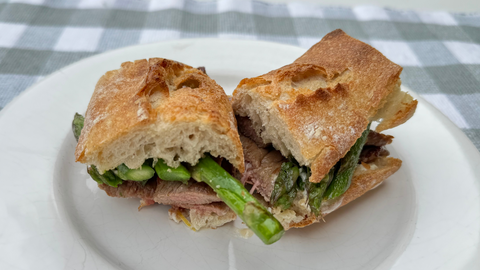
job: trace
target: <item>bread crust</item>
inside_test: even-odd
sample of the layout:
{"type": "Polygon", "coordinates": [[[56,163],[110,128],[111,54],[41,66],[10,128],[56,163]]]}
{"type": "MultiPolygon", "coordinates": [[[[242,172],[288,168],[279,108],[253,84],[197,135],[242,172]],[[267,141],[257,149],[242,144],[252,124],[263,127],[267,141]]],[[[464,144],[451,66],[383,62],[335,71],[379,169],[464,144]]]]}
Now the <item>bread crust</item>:
{"type": "Polygon", "coordinates": [[[380,108],[386,103],[386,99],[399,85],[402,67],[392,62],[371,46],[353,38],[338,29],[328,34],[293,63],[258,77],[242,80],[233,93],[233,108],[238,115],[250,117],[258,134],[266,143],[270,143],[285,156],[293,155],[301,165],[311,166],[312,171],[311,182],[318,183],[335,163],[346,154],[360,136],[380,108]],[[274,132],[282,134],[275,138],[274,132]]]}
{"type": "MultiPolygon", "coordinates": [[[[384,159],[385,164],[379,168],[375,170],[368,170],[362,171],[357,169],[356,173],[352,179],[352,182],[348,190],[342,196],[342,201],[340,205],[337,209],[345,205],[362,196],[362,195],[376,187],[393,174],[401,167],[402,161],[395,158],[389,157],[384,159]]],[[[318,218],[312,214],[306,217],[301,221],[296,223],[292,222],[286,229],[293,228],[302,228],[309,225],[319,221],[325,217],[328,213],[321,215],[323,216],[318,218]]]]}
{"type": "Polygon", "coordinates": [[[200,123],[202,128],[214,130],[217,134],[227,136],[234,150],[234,158],[228,161],[243,173],[244,169],[243,153],[232,108],[228,99],[222,88],[212,79],[199,70],[179,62],[160,58],[150,58],[122,64],[120,69],[109,71],[98,80],[86,112],[84,127],[78,142],[75,153],[76,161],[89,164],[94,164],[105,169],[102,165],[109,157],[103,157],[102,152],[105,148],[123,136],[146,127],[163,123],[173,124],[186,123],[200,123]]]}

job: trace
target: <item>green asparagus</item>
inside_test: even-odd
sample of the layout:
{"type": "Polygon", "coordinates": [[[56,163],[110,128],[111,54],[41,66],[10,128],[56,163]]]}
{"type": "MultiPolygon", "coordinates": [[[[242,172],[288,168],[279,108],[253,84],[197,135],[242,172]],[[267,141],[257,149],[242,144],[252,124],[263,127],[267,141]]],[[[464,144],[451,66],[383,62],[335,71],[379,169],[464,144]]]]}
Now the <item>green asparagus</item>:
{"type": "Polygon", "coordinates": [[[323,197],[323,195],[334,177],[335,169],[335,165],[330,171],[319,183],[311,183],[309,184],[308,193],[308,203],[312,212],[317,216],[320,214],[320,209],[323,197]]]}
{"type": "Polygon", "coordinates": [[[112,171],[107,171],[103,174],[100,174],[97,169],[95,165],[90,165],[92,166],[87,167],[87,171],[92,178],[93,179],[99,184],[103,183],[110,186],[114,187],[118,187],[118,185],[123,183],[122,179],[121,179],[115,175],[112,171]]]}
{"type": "Polygon", "coordinates": [[[117,167],[118,176],[123,180],[142,181],[143,181],[147,180],[153,177],[155,173],[155,172],[151,167],[146,164],[144,164],[138,169],[130,169],[124,164],[122,164],[117,167]]]}
{"type": "Polygon", "coordinates": [[[272,244],[281,238],[284,233],[284,229],[278,220],[259,202],[250,194],[240,182],[229,174],[217,163],[209,156],[207,156],[199,160],[198,164],[191,168],[192,177],[197,181],[207,183],[217,194],[246,224],[265,244],[272,244]]]}
{"type": "Polygon", "coordinates": [[[311,171],[309,167],[305,166],[301,166],[299,169],[299,180],[297,180],[297,189],[303,191],[304,191],[306,187],[308,191],[308,189],[309,180],[311,173],[311,171]]]}
{"type": "Polygon", "coordinates": [[[272,192],[271,199],[275,206],[281,206],[285,209],[287,209],[286,205],[291,199],[292,203],[294,198],[292,189],[296,189],[295,185],[299,175],[299,168],[291,161],[286,162],[282,163],[281,167],[280,172],[275,181],[274,187],[272,192]],[[282,200],[279,199],[282,198],[282,200]]]}
{"type": "Polygon", "coordinates": [[[77,113],[75,113],[74,119],[72,122],[72,130],[74,134],[74,136],[77,141],[78,142],[80,135],[84,125],[84,117],[81,115],[77,113]]]}
{"type": "Polygon", "coordinates": [[[280,207],[284,210],[285,210],[291,207],[295,198],[297,194],[297,190],[296,188],[292,188],[291,190],[284,194],[275,202],[274,206],[276,206],[280,207]]]}
{"type": "Polygon", "coordinates": [[[181,164],[176,168],[169,167],[162,159],[159,159],[157,163],[155,165],[155,170],[160,179],[167,181],[182,181],[185,185],[191,177],[190,173],[186,168],[186,167],[181,164]]]}
{"type": "Polygon", "coordinates": [[[360,156],[363,147],[367,139],[370,128],[370,123],[367,128],[357,140],[351,149],[347,153],[340,161],[340,166],[332,182],[328,187],[323,197],[327,200],[334,199],[344,194],[349,187],[351,183],[352,177],[360,156]]]}

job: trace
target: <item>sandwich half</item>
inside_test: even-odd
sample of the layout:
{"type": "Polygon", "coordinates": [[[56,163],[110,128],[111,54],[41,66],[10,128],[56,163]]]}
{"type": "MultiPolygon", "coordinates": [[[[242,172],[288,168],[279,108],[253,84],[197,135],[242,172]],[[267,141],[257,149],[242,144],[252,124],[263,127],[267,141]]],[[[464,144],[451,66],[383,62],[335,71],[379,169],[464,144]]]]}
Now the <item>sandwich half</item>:
{"type": "Polygon", "coordinates": [[[107,72],[98,82],[87,109],[84,120],[77,114],[73,123],[74,134],[79,137],[75,153],[76,161],[87,164],[89,174],[110,197],[141,198],[140,207],[155,203],[171,205],[170,216],[177,222],[181,220],[196,229],[204,227],[214,228],[235,219],[237,214],[267,244],[277,241],[283,234],[283,228],[265,207],[249,194],[240,182],[229,175],[233,170],[244,172],[243,152],[232,107],[222,88],[203,71],[175,61],[159,58],[122,63],[120,69],[107,72]]]}
{"type": "Polygon", "coordinates": [[[400,75],[402,68],[389,60],[374,48],[349,36],[341,30],[335,30],[327,35],[291,64],[257,77],[243,79],[233,93],[233,106],[237,119],[245,156],[246,170],[241,176],[243,182],[253,185],[253,189],[260,193],[285,228],[306,226],[322,219],[324,215],[362,195],[379,184],[400,168],[402,161],[388,156],[388,151],[383,147],[392,141],[392,137],[378,132],[404,124],[414,113],[418,102],[408,94],[400,90],[400,75]],[[376,125],[375,131],[369,130],[376,125]]]}

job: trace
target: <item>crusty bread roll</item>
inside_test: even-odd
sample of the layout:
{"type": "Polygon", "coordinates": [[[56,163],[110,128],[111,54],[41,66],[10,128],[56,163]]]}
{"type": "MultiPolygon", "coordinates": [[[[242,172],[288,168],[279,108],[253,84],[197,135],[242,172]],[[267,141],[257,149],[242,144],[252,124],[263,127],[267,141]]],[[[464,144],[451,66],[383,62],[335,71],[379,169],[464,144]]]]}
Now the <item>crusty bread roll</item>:
{"type": "Polygon", "coordinates": [[[101,172],[114,168],[123,163],[130,168],[139,168],[147,158],[163,158],[170,167],[177,167],[182,161],[194,165],[207,152],[214,156],[220,156],[225,158],[240,171],[244,170],[243,154],[232,108],[224,91],[215,81],[199,70],[178,62],[159,58],[122,63],[120,69],[107,72],[98,82],[87,109],[84,126],[75,152],[76,160],[83,163],[96,165],[101,172]]]}
{"type": "Polygon", "coordinates": [[[302,165],[311,167],[312,171],[311,182],[319,183],[324,176],[349,150],[367,127],[368,123],[374,120],[382,120],[378,126],[379,131],[394,127],[407,121],[414,113],[417,103],[409,94],[400,91],[400,81],[399,76],[402,68],[389,60],[374,48],[345,34],[342,30],[335,30],[327,35],[293,63],[258,77],[241,80],[233,94],[233,107],[237,115],[250,117],[256,132],[266,144],[270,143],[286,157],[292,155],[302,165]],[[387,104],[387,109],[381,110],[387,104]]]}

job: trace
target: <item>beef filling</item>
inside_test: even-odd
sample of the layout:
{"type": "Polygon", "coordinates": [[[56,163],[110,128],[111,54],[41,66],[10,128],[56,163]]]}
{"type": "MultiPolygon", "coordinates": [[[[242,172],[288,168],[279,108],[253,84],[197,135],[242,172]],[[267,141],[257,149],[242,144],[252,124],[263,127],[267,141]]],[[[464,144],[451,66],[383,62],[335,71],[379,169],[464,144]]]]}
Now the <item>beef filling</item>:
{"type": "Polygon", "coordinates": [[[366,145],[362,150],[359,160],[359,164],[362,163],[369,163],[374,161],[379,157],[384,157],[389,155],[390,154],[388,150],[383,147],[374,146],[370,145],[366,145]]]}
{"type": "Polygon", "coordinates": [[[373,162],[379,157],[384,157],[390,154],[388,150],[384,146],[391,143],[394,137],[390,135],[387,135],[380,133],[371,130],[368,135],[367,141],[363,148],[359,159],[359,163],[368,163],[373,162]]]}
{"type": "MultiPolygon", "coordinates": [[[[245,159],[245,173],[242,175],[233,175],[244,183],[253,185],[251,193],[255,190],[261,194],[267,202],[269,200],[274,184],[282,163],[287,160],[282,156],[280,152],[265,144],[253,128],[251,120],[247,117],[236,116],[245,159]]],[[[371,130],[368,136],[367,141],[361,153],[359,162],[369,163],[374,161],[378,158],[388,156],[389,153],[384,146],[392,142],[393,136],[382,134],[371,130]]]]}
{"type": "MultiPolygon", "coordinates": [[[[191,179],[187,185],[177,181],[165,181],[155,177],[148,181],[145,185],[141,182],[135,181],[125,181],[116,188],[105,184],[99,184],[99,188],[105,191],[108,196],[126,198],[141,198],[141,204],[139,208],[156,203],[174,206],[178,208],[201,210],[206,216],[208,212],[220,215],[225,213],[219,213],[219,209],[225,209],[226,206],[213,190],[205,183],[196,181],[191,179]]],[[[219,158],[217,160],[222,167],[230,173],[237,170],[225,159],[219,158]]]]}
{"type": "Polygon", "coordinates": [[[194,180],[189,180],[188,185],[175,181],[163,181],[157,177],[150,180],[144,185],[140,182],[134,181],[125,181],[116,188],[103,184],[99,184],[99,188],[105,191],[107,195],[112,197],[133,198],[141,198],[141,204],[139,208],[156,203],[181,207],[188,209],[201,209],[205,212],[212,209],[211,213],[216,213],[215,209],[219,207],[219,204],[224,204],[218,196],[207,184],[197,182],[194,180]]]}
{"type": "Polygon", "coordinates": [[[374,146],[381,147],[391,143],[394,137],[390,135],[387,135],[370,130],[365,145],[370,146],[374,146]]]}
{"type": "Polygon", "coordinates": [[[257,134],[254,128],[253,127],[251,120],[247,117],[236,116],[237,123],[239,132],[243,135],[256,143],[258,147],[262,148],[266,148],[267,144],[263,143],[263,141],[257,134]]]}

